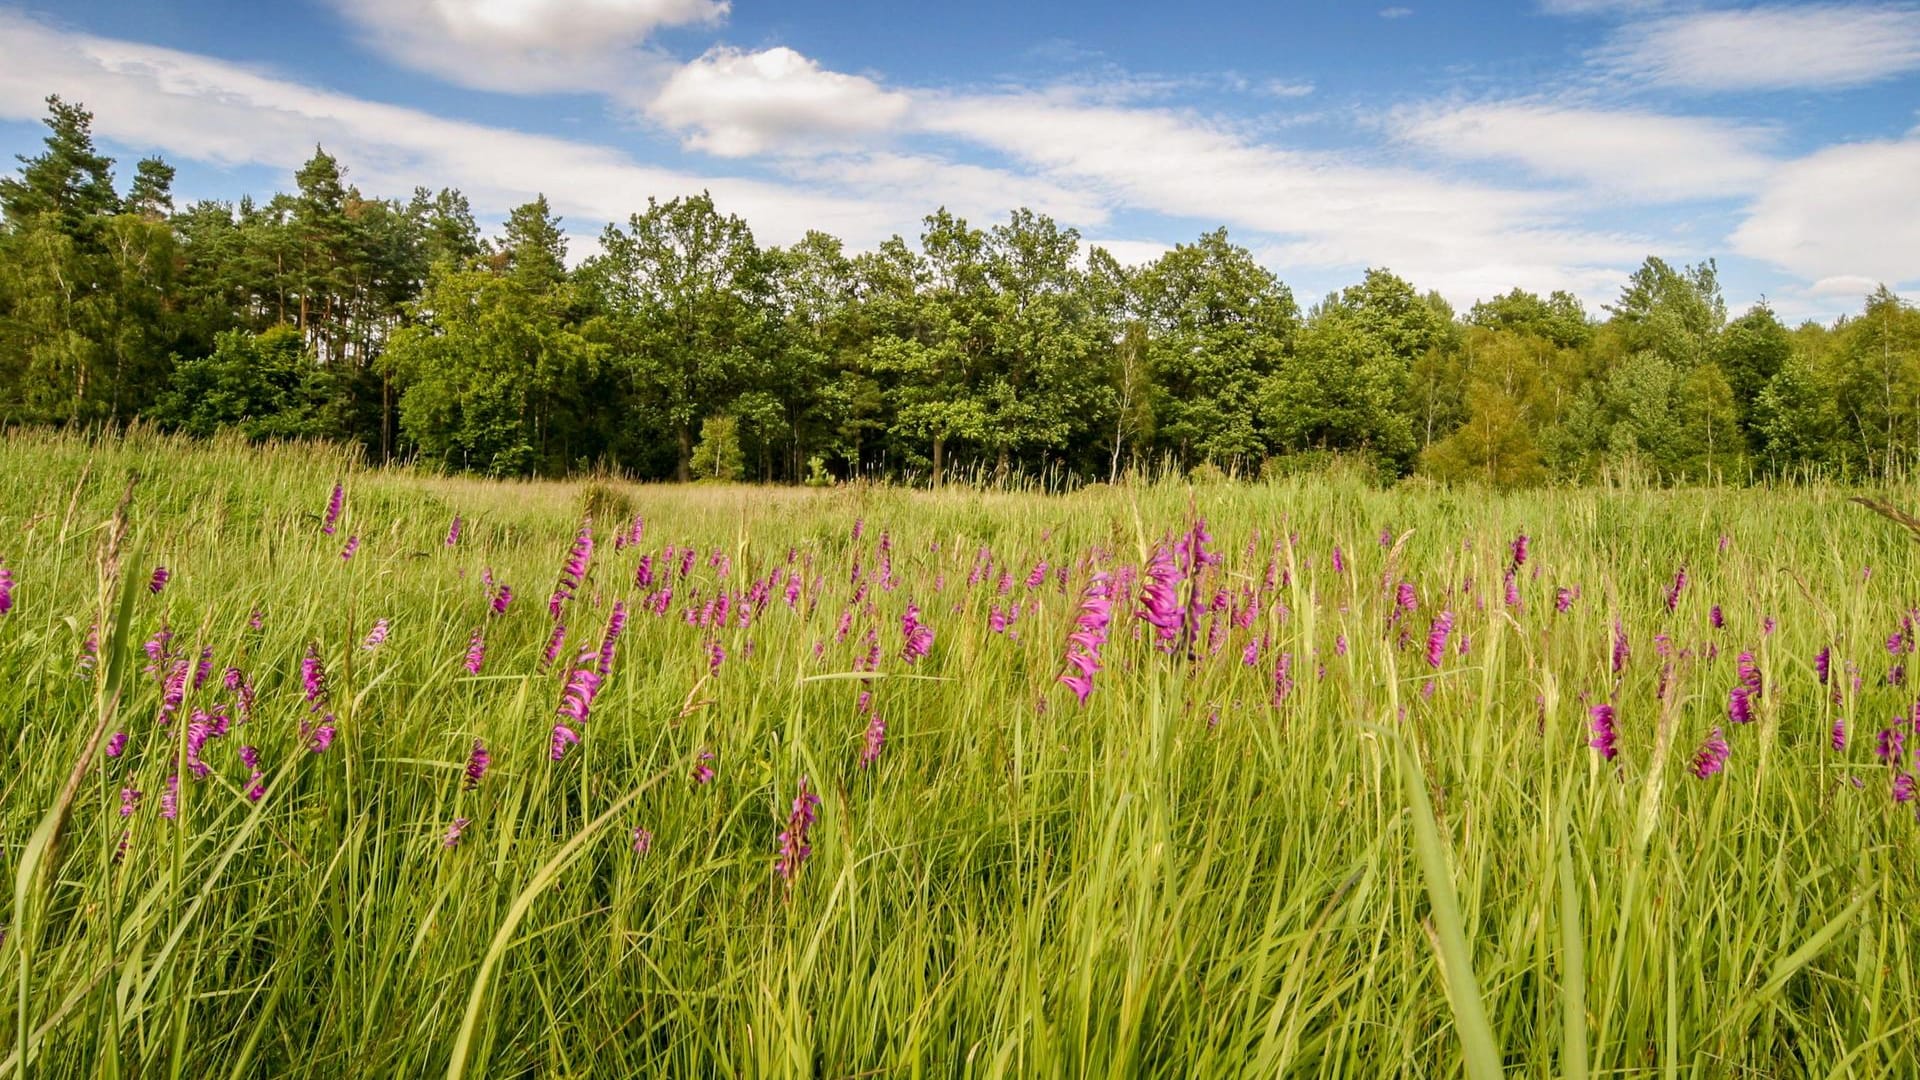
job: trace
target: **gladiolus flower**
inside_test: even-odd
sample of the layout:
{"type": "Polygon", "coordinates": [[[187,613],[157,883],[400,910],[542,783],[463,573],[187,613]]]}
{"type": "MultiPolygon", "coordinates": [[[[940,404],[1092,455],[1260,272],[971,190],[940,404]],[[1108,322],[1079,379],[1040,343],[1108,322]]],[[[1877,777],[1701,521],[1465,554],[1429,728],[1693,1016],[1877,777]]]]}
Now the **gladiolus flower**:
{"type": "Polygon", "coordinates": [[[654,837],[651,831],[642,827],[636,826],[631,835],[631,846],[635,855],[644,856],[649,853],[653,844],[654,837]]]}
{"type": "Polygon", "coordinates": [[[715,756],[711,750],[704,749],[698,754],[690,778],[695,785],[704,785],[712,781],[716,775],[716,771],[709,763],[714,760],[715,756]]]}
{"type": "Polygon", "coordinates": [[[159,595],[164,589],[170,579],[170,572],[166,566],[156,566],[152,573],[147,587],[150,594],[159,595]]]}
{"type": "Polygon", "coordinates": [[[934,631],[919,620],[920,610],[917,605],[909,604],[901,617],[901,628],[904,641],[901,654],[904,661],[911,665],[928,655],[934,640],[934,631]]]}
{"type": "Polygon", "coordinates": [[[370,651],[376,649],[386,641],[389,633],[389,619],[381,618],[376,622],[363,641],[363,649],[370,651]]]}
{"type": "Polygon", "coordinates": [[[1091,692],[1093,674],[1101,669],[1100,652],[1106,641],[1112,606],[1108,588],[1108,575],[1102,572],[1094,575],[1087,588],[1080,612],[1076,617],[1076,628],[1068,637],[1067,663],[1073,670],[1060,676],[1059,681],[1070,688],[1083,706],[1091,692]]]}
{"type": "Polygon", "coordinates": [[[341,561],[350,561],[355,555],[359,547],[359,538],[356,534],[349,537],[340,555],[341,561]]]}
{"type": "Polygon", "coordinates": [[[106,748],[106,753],[109,758],[117,758],[121,756],[125,749],[128,739],[127,732],[116,732],[108,741],[106,748]]]}
{"type": "Polygon", "coordinates": [[[1753,720],[1750,702],[1751,691],[1747,685],[1735,685],[1729,693],[1728,714],[1730,722],[1737,724],[1744,724],[1753,720]]]}
{"type": "Polygon", "coordinates": [[[442,846],[446,849],[453,849],[458,845],[465,829],[471,822],[469,818],[457,817],[450,824],[442,840],[442,846]]]}
{"type": "Polygon", "coordinates": [[[1677,571],[1674,579],[1665,594],[1665,602],[1667,610],[1671,613],[1675,611],[1688,580],[1686,569],[1683,565],[1677,571]]]}
{"type": "Polygon", "coordinates": [[[1694,755],[1690,767],[1693,774],[1699,779],[1707,779],[1721,772],[1730,754],[1730,749],[1720,728],[1716,727],[1694,755]]]}
{"type": "Polygon", "coordinates": [[[15,586],[15,579],[10,568],[0,564],[0,615],[4,615],[11,611],[14,603],[13,593],[15,586]]]}
{"type": "Polygon", "coordinates": [[[462,518],[456,514],[453,519],[446,537],[445,546],[450,547],[456,546],[460,539],[462,528],[462,518]]]}
{"type": "Polygon", "coordinates": [[[1444,610],[1432,622],[1427,640],[1426,657],[1430,667],[1437,669],[1441,666],[1444,658],[1449,636],[1453,627],[1454,616],[1452,612],[1444,610]]]}
{"type": "Polygon", "coordinates": [[[476,789],[484,777],[490,765],[490,756],[481,740],[475,739],[465,769],[465,785],[468,790],[476,789]]]}
{"type": "Polygon", "coordinates": [[[811,853],[808,837],[811,828],[817,819],[817,810],[821,800],[810,790],[806,778],[801,778],[785,830],[779,836],[779,854],[775,862],[775,872],[790,885],[811,853]]]}
{"type": "Polygon", "coordinates": [[[1590,708],[1590,726],[1593,736],[1588,744],[1606,760],[1613,760],[1617,755],[1617,733],[1614,708],[1611,704],[1601,703],[1590,708]]]}

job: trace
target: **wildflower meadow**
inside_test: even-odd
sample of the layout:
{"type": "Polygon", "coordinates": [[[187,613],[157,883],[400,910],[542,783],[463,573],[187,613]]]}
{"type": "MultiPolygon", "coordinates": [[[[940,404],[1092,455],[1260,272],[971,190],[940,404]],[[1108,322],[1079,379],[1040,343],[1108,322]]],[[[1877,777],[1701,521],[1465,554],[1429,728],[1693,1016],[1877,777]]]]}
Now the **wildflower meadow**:
{"type": "MultiPolygon", "coordinates": [[[[1915,917],[1920,911],[1920,564],[1909,532],[1829,488],[1490,491],[1300,475],[1257,484],[1142,482],[1059,493],[850,485],[818,490],[452,479],[365,465],[328,448],[179,442],[137,430],[115,441],[23,431],[0,441],[0,834],[0,1076],[1539,1076],[1890,1076],[1920,1073],[1915,917]]],[[[1892,507],[1920,507],[1920,488],[1875,490],[1892,507]]]]}

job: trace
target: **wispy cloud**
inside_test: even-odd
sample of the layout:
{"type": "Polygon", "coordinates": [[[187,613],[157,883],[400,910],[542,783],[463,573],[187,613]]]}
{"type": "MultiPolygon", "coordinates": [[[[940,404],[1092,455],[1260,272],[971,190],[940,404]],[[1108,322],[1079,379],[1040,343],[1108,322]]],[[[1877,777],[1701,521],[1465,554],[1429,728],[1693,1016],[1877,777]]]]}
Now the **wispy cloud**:
{"type": "Polygon", "coordinates": [[[1639,110],[1566,106],[1547,102],[1521,101],[1432,106],[1395,112],[1392,127],[1399,136],[1447,158],[1517,163],[1539,178],[1573,182],[1596,192],[1628,200],[1658,202],[1694,199],[1723,199],[1753,191],[1774,165],[1763,151],[1772,140],[1770,132],[1714,119],[1665,115],[1639,110]]]}
{"type": "Polygon", "coordinates": [[[779,47],[751,53],[720,47],[679,68],[644,107],[645,114],[673,129],[687,133],[688,146],[724,157],[748,156],[826,136],[836,138],[883,131],[896,125],[910,107],[906,94],[885,90],[866,77],[829,71],[791,49],[779,47]]]}
{"type": "Polygon", "coordinates": [[[1401,6],[1394,6],[1382,9],[1377,13],[1380,18],[1392,20],[1405,18],[1411,16],[1415,13],[1412,8],[1401,6]]]}
{"type": "Polygon", "coordinates": [[[728,0],[470,0],[456,4],[443,0],[327,0],[353,26],[367,46],[399,64],[469,88],[515,92],[597,92],[656,81],[672,66],[672,58],[644,47],[648,38],[662,28],[720,22],[729,10],[728,0]]]}
{"type": "Polygon", "coordinates": [[[1705,91],[1741,91],[1791,89],[1839,89],[1864,85],[1920,69],[1920,8],[1905,5],[1815,4],[1685,12],[1626,24],[1596,56],[1603,66],[1625,77],[1671,87],[1705,91]]]}
{"type": "Polygon", "coordinates": [[[1838,281],[1851,287],[1867,279],[1895,284],[1920,282],[1920,218],[1914,214],[1915,192],[1920,190],[1920,135],[1920,131],[1898,140],[1880,140],[1829,147],[1780,168],[1750,206],[1731,238],[1734,250],[1816,283],[1838,281]]]}

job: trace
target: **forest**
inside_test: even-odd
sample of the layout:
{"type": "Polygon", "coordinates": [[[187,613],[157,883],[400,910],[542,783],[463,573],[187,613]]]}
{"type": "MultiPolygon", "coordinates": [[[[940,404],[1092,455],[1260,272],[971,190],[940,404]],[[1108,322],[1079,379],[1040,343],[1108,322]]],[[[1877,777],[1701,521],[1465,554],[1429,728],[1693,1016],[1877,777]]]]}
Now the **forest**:
{"type": "Polygon", "coordinates": [[[0,424],[112,429],[139,422],[194,435],[358,445],[369,459],[511,478],[603,470],[642,479],[719,479],[818,484],[847,479],[1102,482],[1139,468],[1253,476],[1353,465],[1385,481],[1415,475],[1505,488],[1626,477],[1671,484],[1905,475],[1920,449],[1920,312],[1883,285],[1834,325],[1785,325],[1764,302],[1730,316],[1711,261],[1686,267],[1649,256],[1599,313],[1564,291],[1543,297],[1519,288],[1460,310],[1384,268],[1307,305],[1222,228],[1135,267],[1026,208],[982,229],[940,208],[925,217],[921,234],[859,252],[818,231],[787,247],[767,246],[703,192],[658,199],[602,232],[596,253],[570,264],[563,223],[543,196],[511,211],[499,236],[485,237],[467,200],[453,187],[382,198],[359,191],[344,164],[317,146],[287,194],[175,205],[171,165],[141,159],[123,189],[82,105],[49,97],[45,146],[0,183],[0,424]]]}

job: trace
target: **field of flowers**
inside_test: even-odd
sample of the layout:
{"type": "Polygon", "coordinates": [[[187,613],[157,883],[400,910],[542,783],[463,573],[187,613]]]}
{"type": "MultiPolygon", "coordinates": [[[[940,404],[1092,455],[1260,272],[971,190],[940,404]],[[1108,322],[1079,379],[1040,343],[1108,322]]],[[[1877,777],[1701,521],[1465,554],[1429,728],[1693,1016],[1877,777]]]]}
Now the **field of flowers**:
{"type": "Polygon", "coordinates": [[[1106,487],[1067,494],[493,484],[366,469],[331,451],[17,434],[0,443],[0,806],[0,1076],[1387,1076],[1888,1076],[1920,1072],[1920,832],[1913,778],[1920,761],[1920,544],[1833,490],[1559,491],[1512,495],[1302,479],[1256,485],[1106,487]]]}

